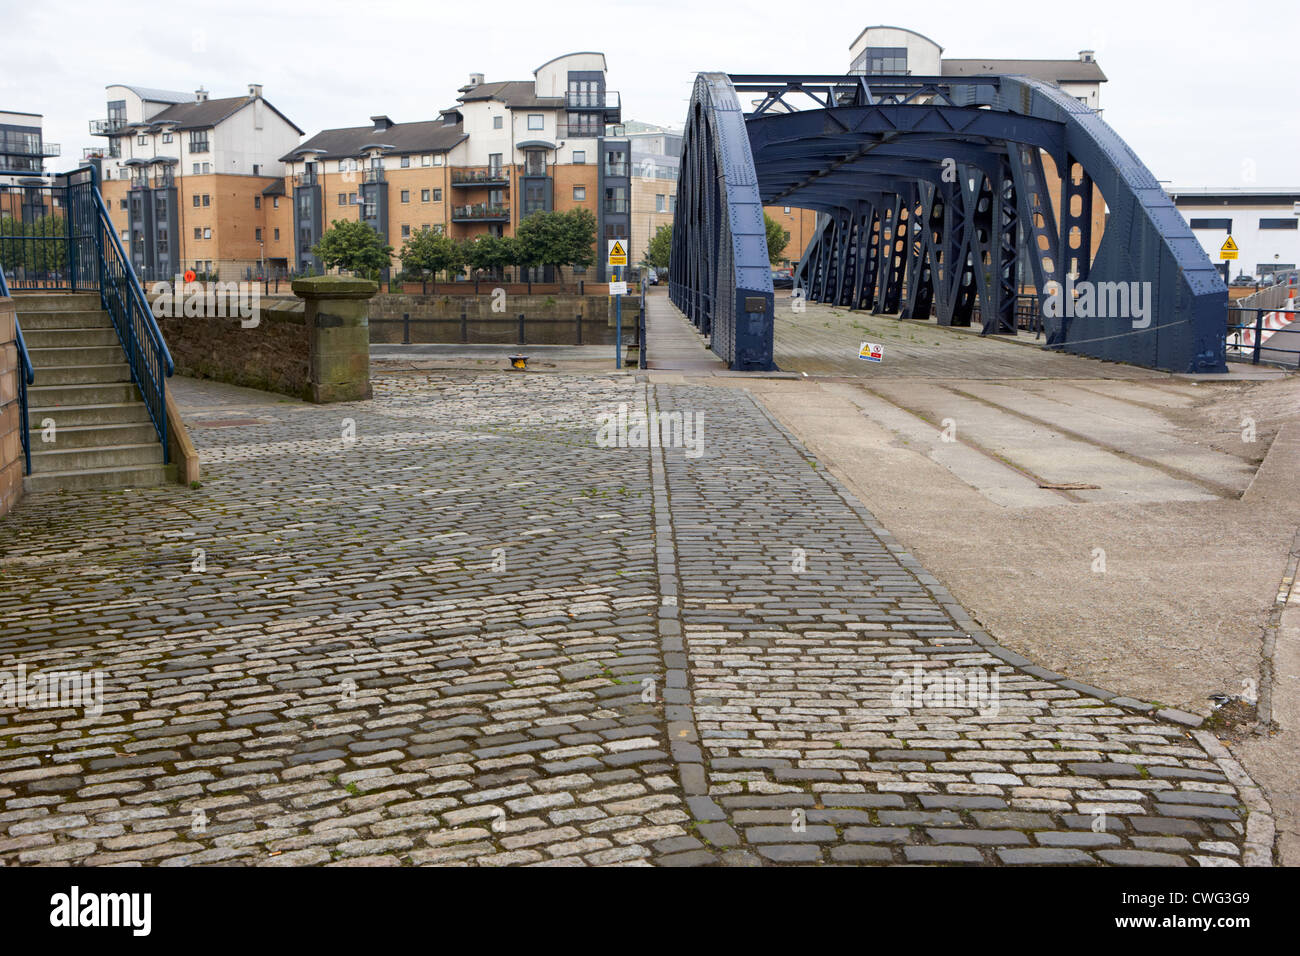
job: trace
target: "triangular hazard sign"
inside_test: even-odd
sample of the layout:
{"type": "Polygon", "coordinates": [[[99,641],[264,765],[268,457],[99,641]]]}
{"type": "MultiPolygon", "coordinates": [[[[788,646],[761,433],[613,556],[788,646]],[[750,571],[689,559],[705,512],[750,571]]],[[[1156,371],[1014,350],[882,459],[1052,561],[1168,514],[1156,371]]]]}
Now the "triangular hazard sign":
{"type": "Polygon", "coordinates": [[[1237,251],[1238,247],[1230,234],[1220,248],[1223,251],[1237,251]]]}
{"type": "Polygon", "coordinates": [[[610,254],[614,256],[624,256],[625,252],[620,242],[616,240],[610,252],[610,254]]]}

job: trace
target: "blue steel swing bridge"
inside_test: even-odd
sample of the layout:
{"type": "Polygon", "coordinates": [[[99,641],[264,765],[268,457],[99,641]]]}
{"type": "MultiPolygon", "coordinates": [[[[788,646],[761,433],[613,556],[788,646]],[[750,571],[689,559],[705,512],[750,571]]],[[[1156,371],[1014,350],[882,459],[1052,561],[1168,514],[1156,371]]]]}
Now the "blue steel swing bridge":
{"type": "Polygon", "coordinates": [[[818,211],[817,231],[795,270],[795,293],[813,301],[953,326],[981,325],[983,334],[1016,334],[1019,291],[1031,284],[1046,348],[1177,372],[1226,372],[1227,291],[1222,278],[1159,183],[1130,148],[1097,114],[1054,85],[1018,75],[960,77],[838,75],[772,76],[702,73],[695,80],[684,136],[669,274],[669,296],[734,371],[773,370],[773,290],[764,229],[763,205],[797,206],[818,211]],[[1086,316],[1050,306],[1084,283],[1114,303],[1135,284],[1149,283],[1148,311],[1137,322],[1127,307],[1086,316]],[[1092,236],[1094,185],[1106,203],[1107,223],[1094,254],[1092,236]],[[1055,190],[1045,175],[1045,155],[1058,172],[1055,190]]]}

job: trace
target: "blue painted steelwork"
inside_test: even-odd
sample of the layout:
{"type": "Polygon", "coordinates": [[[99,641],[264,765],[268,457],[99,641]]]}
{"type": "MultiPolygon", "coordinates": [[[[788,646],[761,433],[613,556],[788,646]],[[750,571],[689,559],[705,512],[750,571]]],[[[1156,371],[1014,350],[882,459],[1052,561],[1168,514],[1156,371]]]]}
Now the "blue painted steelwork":
{"type": "Polygon", "coordinates": [[[33,222],[54,223],[58,231],[22,229],[12,235],[0,235],[0,258],[18,264],[21,281],[15,282],[13,292],[97,291],[119,339],[135,385],[139,390],[163,449],[164,463],[169,461],[166,414],[165,379],[174,373],[174,363],[130,261],[115,230],[99,188],[98,170],[86,165],[68,173],[54,176],[48,184],[14,187],[33,212],[33,222]]]}
{"type": "Polygon", "coordinates": [[[734,89],[725,74],[713,73],[697,76],[684,136],[669,272],[669,296],[703,334],[710,336],[712,349],[734,370],[764,371],[773,369],[772,346],[773,294],[761,199],[744,118],[734,89]]]}
{"type": "Polygon", "coordinates": [[[925,321],[933,313],[940,324],[971,325],[977,313],[984,334],[1015,333],[1022,288],[1059,293],[1037,296],[1048,348],[1175,371],[1214,372],[1226,370],[1227,291],[1221,277],[1153,175],[1097,114],[1054,85],[1019,76],[945,78],[904,76],[732,76],[701,74],[687,125],[704,133],[725,124],[741,97],[755,105],[745,116],[748,149],[737,149],[730,135],[726,166],[718,150],[698,149],[682,167],[673,253],[686,261],[674,273],[674,301],[707,332],[707,295],[725,279],[710,276],[734,269],[725,243],[711,241],[706,220],[681,215],[683,199],[710,194],[711,181],[757,182],[762,204],[799,206],[819,211],[818,230],[796,269],[796,288],[809,299],[925,321]],[[1106,228],[1094,255],[1090,234],[1094,185],[1107,205],[1106,228]],[[1085,284],[1106,315],[1081,315],[1074,296],[1085,284]],[[1059,189],[1051,189],[1043,156],[1061,173],[1059,189]]]}
{"type": "MultiPolygon", "coordinates": [[[[21,327],[15,314],[15,337],[20,369],[18,388],[20,423],[19,430],[25,465],[25,474],[31,474],[31,456],[27,387],[35,383],[35,374],[26,346],[21,327]]],[[[0,264],[0,298],[9,298],[10,294],[2,264],[0,264]]]]}

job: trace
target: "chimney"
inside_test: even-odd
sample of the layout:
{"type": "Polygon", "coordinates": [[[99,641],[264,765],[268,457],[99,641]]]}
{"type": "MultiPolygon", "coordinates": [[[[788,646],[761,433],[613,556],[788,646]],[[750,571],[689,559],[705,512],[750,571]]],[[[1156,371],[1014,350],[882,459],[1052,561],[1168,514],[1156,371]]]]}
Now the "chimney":
{"type": "Polygon", "coordinates": [[[254,98],[258,98],[262,97],[263,88],[261,84],[254,84],[256,83],[248,85],[249,97],[254,98]]]}
{"type": "Polygon", "coordinates": [[[483,84],[485,80],[485,75],[482,73],[471,73],[469,84],[470,88],[473,88],[483,84]]]}
{"type": "Polygon", "coordinates": [[[200,103],[208,101],[208,92],[201,87],[195,91],[196,102],[200,103]]]}
{"type": "Polygon", "coordinates": [[[1083,50],[1079,52],[1078,57],[1081,62],[1095,62],[1095,50],[1083,50]]]}
{"type": "Polygon", "coordinates": [[[392,120],[385,115],[378,115],[369,117],[374,125],[374,131],[381,131],[386,130],[394,125],[392,120]]]}

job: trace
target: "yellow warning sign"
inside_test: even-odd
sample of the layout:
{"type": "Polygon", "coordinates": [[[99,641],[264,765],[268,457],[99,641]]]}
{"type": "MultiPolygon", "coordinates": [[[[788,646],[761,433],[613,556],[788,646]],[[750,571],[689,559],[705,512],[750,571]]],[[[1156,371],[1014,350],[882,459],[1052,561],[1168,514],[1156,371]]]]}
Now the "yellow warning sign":
{"type": "Polygon", "coordinates": [[[1236,260],[1238,257],[1238,246],[1230,234],[1220,248],[1220,256],[1222,260],[1236,260]]]}
{"type": "Polygon", "coordinates": [[[608,265],[613,266],[627,266],[627,255],[626,248],[622,241],[617,239],[609,240],[608,251],[608,265]]]}

